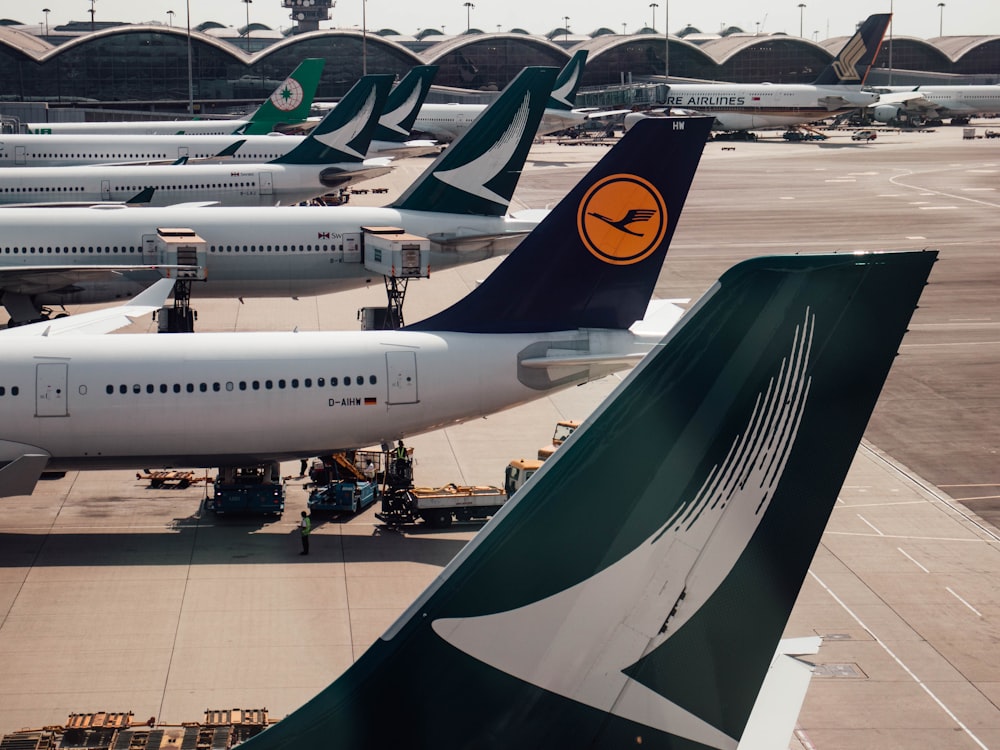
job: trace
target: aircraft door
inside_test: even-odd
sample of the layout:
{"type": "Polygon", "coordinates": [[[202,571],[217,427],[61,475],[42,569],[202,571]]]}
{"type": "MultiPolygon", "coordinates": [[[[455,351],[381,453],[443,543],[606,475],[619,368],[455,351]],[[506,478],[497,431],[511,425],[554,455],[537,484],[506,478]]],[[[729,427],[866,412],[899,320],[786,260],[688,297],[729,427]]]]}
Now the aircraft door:
{"type": "Polygon", "coordinates": [[[154,265],[160,263],[159,250],[157,243],[157,235],[153,234],[146,234],[142,236],[142,242],[143,264],[154,265]]]}
{"type": "Polygon", "coordinates": [[[36,365],[36,417],[64,417],[68,415],[67,404],[68,362],[56,362],[54,363],[40,363],[36,365]]]}
{"type": "Polygon", "coordinates": [[[272,173],[265,171],[259,172],[260,195],[273,195],[273,178],[272,173]]]}
{"type": "Polygon", "coordinates": [[[101,200],[111,200],[111,195],[110,180],[101,180],[101,200]]]}
{"type": "Polygon", "coordinates": [[[395,351],[386,353],[387,371],[387,404],[393,405],[414,403],[418,402],[415,352],[409,351],[395,351]]]}
{"type": "Polygon", "coordinates": [[[15,166],[26,166],[26,146],[15,146],[15,157],[14,162],[15,166]]]}
{"type": "Polygon", "coordinates": [[[343,263],[360,263],[362,259],[361,246],[361,238],[360,234],[354,233],[344,233],[342,249],[343,253],[343,263]]]}
{"type": "Polygon", "coordinates": [[[185,158],[189,156],[189,146],[180,146],[178,148],[177,159],[185,158]]]}

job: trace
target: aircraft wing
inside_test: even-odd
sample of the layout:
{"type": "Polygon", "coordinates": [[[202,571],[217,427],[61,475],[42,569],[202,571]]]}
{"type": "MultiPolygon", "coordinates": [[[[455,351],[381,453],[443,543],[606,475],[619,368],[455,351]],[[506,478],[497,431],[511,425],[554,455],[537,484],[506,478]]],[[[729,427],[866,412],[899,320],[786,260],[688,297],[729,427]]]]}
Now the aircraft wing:
{"type": "Polygon", "coordinates": [[[56,319],[0,330],[0,338],[15,336],[46,336],[108,333],[131,324],[136,319],[162,308],[174,287],[174,279],[161,279],[125,304],[56,319]]]}
{"type": "Polygon", "coordinates": [[[872,108],[887,104],[896,104],[910,112],[917,112],[925,116],[937,113],[940,108],[938,104],[926,98],[923,93],[918,90],[900,92],[880,93],[878,101],[868,106],[872,108]]]}
{"type": "Polygon", "coordinates": [[[618,116],[622,116],[630,113],[634,110],[628,109],[619,109],[615,110],[599,111],[575,110],[572,111],[582,113],[587,120],[601,119],[618,116]]]}
{"type": "Polygon", "coordinates": [[[486,233],[463,235],[454,235],[432,234],[428,235],[428,239],[444,248],[451,250],[465,251],[478,249],[500,240],[508,240],[528,235],[529,229],[521,232],[486,233]]]}
{"type": "Polygon", "coordinates": [[[39,266],[0,266],[0,292],[31,295],[57,290],[85,280],[98,280],[102,278],[113,278],[128,272],[147,271],[159,271],[176,266],[142,265],[43,265],[39,266]]]}
{"type": "Polygon", "coordinates": [[[824,107],[830,112],[847,107],[856,106],[843,97],[834,95],[820,97],[818,100],[818,104],[824,107]]]}

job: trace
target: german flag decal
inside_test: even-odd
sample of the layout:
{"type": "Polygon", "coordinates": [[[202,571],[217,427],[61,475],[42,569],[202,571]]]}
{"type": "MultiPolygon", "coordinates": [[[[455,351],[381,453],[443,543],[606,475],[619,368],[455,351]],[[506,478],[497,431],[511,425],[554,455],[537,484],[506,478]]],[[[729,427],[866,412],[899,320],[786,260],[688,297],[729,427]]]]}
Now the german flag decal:
{"type": "Polygon", "coordinates": [[[599,181],[588,190],[580,204],[577,221],[580,238],[594,256],[607,263],[618,265],[628,265],[640,262],[654,252],[662,240],[666,231],[668,218],[664,199],[656,188],[646,180],[634,175],[619,174],[609,176],[599,181]]]}
{"type": "Polygon", "coordinates": [[[373,397],[365,397],[364,400],[364,405],[377,405],[377,399],[373,397]]]}

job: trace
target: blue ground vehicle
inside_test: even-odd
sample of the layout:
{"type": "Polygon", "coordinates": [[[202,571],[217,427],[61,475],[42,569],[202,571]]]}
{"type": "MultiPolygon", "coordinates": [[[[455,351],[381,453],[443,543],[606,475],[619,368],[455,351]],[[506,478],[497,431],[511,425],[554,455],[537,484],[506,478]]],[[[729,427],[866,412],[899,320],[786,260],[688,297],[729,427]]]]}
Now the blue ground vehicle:
{"type": "Polygon", "coordinates": [[[375,483],[367,481],[344,480],[313,490],[310,494],[308,504],[310,511],[343,511],[351,513],[356,513],[373,504],[379,495],[375,483]]]}

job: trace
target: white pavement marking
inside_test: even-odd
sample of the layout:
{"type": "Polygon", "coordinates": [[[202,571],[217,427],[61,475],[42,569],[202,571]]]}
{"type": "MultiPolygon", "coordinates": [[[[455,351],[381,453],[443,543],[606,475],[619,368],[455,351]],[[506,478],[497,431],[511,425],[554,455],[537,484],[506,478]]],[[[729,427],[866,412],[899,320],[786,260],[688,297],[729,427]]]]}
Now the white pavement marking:
{"type": "Polygon", "coordinates": [[[980,612],[967,601],[953,590],[950,587],[946,587],[946,590],[979,617],[983,617],[982,613],[980,612]]]}
{"type": "Polygon", "coordinates": [[[859,514],[857,514],[857,517],[872,529],[880,536],[885,536],[885,534],[881,531],[869,521],[859,514]]]}
{"type": "Polygon", "coordinates": [[[897,550],[924,572],[927,573],[931,573],[928,569],[901,548],[897,546],[897,550]]]}

